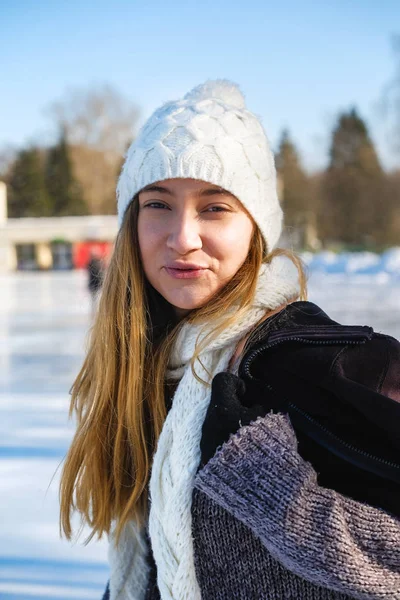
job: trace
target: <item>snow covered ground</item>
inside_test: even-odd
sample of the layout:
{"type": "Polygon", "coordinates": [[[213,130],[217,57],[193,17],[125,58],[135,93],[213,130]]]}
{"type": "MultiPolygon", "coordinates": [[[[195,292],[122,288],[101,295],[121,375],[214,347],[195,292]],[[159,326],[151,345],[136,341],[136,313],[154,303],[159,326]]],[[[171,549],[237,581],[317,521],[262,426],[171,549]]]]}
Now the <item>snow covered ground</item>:
{"type": "MultiPolygon", "coordinates": [[[[68,422],[69,388],[81,363],[87,331],[90,323],[90,305],[84,272],[67,273],[20,273],[0,277],[0,596],[1,600],[100,599],[107,579],[106,541],[93,542],[86,546],[82,544],[84,533],[78,542],[71,544],[58,537],[58,494],[59,468],[72,434],[73,424],[68,422]]],[[[378,330],[400,337],[400,250],[396,249],[383,258],[372,255],[337,257],[325,254],[304,257],[311,268],[310,285],[310,300],[320,304],[332,317],[347,323],[372,325],[378,330]]]]}
{"type": "Polygon", "coordinates": [[[67,418],[69,399],[68,391],[80,364],[89,322],[90,304],[86,290],[84,273],[22,273],[0,278],[0,514],[0,596],[1,600],[84,599],[100,599],[107,580],[106,541],[83,546],[84,535],[75,545],[60,539],[58,529],[58,486],[60,465],[72,435],[73,425],[67,418]]]}

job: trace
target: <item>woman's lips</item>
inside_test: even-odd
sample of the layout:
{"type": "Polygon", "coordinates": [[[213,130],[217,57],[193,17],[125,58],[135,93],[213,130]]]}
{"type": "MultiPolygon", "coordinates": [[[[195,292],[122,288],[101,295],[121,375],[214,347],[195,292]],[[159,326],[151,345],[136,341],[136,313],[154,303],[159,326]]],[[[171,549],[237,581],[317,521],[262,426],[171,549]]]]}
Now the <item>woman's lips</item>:
{"type": "Polygon", "coordinates": [[[165,267],[166,272],[172,277],[176,279],[186,279],[199,278],[209,269],[197,267],[191,268],[183,268],[165,267]]]}

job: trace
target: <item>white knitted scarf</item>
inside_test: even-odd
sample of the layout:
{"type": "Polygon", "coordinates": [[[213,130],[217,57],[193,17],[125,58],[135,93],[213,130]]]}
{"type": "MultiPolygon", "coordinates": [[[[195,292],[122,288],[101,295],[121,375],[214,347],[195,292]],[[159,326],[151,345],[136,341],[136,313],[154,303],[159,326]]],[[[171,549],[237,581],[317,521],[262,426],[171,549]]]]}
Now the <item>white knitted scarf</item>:
{"type": "MultiPolygon", "coordinates": [[[[201,594],[195,573],[192,532],[191,508],[194,479],[200,463],[200,444],[203,423],[210,399],[211,388],[199,382],[193,375],[190,362],[196,345],[211,331],[203,326],[186,324],[179,333],[170,362],[170,377],[180,381],[160,436],[154,458],[150,482],[150,493],[151,501],[148,528],[153,554],[157,567],[157,581],[162,600],[201,600],[201,594]]],[[[201,362],[205,369],[196,366],[197,373],[204,379],[226,370],[238,344],[263,316],[267,310],[272,310],[296,298],[299,292],[297,271],[292,263],[285,258],[275,257],[271,263],[262,267],[259,278],[254,303],[245,316],[217,337],[201,355],[201,362]]],[[[110,600],[144,600],[148,578],[148,566],[146,560],[147,547],[144,533],[131,522],[124,532],[120,544],[116,547],[111,537],[109,556],[111,572],[110,581],[110,600]]]]}

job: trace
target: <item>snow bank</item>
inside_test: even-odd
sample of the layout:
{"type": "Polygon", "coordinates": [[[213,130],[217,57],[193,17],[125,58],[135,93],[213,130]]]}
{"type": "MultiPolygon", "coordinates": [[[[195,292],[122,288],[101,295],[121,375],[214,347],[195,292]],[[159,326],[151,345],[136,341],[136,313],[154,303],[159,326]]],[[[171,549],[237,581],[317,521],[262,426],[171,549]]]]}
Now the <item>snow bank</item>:
{"type": "Polygon", "coordinates": [[[344,252],[336,254],[332,252],[325,251],[317,254],[308,253],[304,253],[302,257],[310,272],[319,272],[329,274],[374,275],[386,274],[392,277],[400,278],[400,247],[396,247],[388,250],[380,255],[370,252],[344,252]]]}

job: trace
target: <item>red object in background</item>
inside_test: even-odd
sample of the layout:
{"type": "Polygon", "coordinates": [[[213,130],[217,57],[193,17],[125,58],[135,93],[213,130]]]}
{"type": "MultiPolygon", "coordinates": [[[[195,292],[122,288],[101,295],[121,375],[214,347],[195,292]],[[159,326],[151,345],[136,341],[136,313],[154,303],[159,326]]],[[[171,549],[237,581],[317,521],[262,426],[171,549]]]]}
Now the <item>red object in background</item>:
{"type": "Polygon", "coordinates": [[[73,244],[73,264],[75,269],[85,269],[93,253],[107,264],[113,247],[112,242],[104,241],[87,241],[83,242],[77,242],[73,244]]]}

